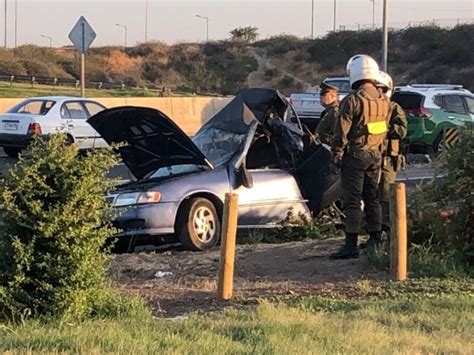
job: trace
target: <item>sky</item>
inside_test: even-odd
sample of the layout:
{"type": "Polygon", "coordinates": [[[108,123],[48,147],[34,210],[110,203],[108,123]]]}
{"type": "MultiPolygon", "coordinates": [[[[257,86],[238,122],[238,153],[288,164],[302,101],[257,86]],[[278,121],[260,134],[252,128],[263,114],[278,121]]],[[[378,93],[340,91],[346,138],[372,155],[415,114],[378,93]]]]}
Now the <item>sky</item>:
{"type": "MultiPolygon", "coordinates": [[[[314,37],[323,35],[333,29],[333,17],[334,1],[336,1],[336,28],[343,25],[354,30],[358,24],[372,25],[372,0],[256,0],[251,1],[227,0],[47,0],[16,0],[17,8],[17,45],[31,43],[45,46],[49,45],[49,40],[40,35],[52,37],[52,46],[71,45],[67,35],[81,15],[85,17],[98,35],[92,46],[113,45],[123,45],[125,40],[125,29],[115,24],[127,25],[127,45],[133,45],[145,41],[145,25],[146,3],[148,3],[148,41],[162,41],[170,44],[182,42],[204,41],[206,37],[206,20],[196,17],[197,14],[209,17],[209,40],[227,39],[232,29],[245,26],[257,26],[261,39],[284,33],[304,37],[311,37],[311,6],[314,1],[314,37]]],[[[404,23],[434,19],[474,19],[474,0],[388,0],[388,23],[404,23]]],[[[7,7],[7,47],[15,46],[15,0],[4,0],[0,1],[0,44],[4,45],[4,5],[6,1],[7,7]]],[[[382,0],[375,0],[375,23],[379,25],[382,21],[382,0]]]]}

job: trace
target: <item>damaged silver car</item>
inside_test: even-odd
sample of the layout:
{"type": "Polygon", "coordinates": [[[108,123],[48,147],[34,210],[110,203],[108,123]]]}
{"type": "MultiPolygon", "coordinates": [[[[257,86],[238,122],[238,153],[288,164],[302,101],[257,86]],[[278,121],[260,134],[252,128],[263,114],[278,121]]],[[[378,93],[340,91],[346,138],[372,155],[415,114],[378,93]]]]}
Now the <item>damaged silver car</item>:
{"type": "Polygon", "coordinates": [[[126,142],[118,150],[123,160],[137,180],[118,187],[109,198],[119,215],[113,222],[121,231],[117,238],[153,237],[163,242],[181,242],[186,249],[203,250],[214,247],[220,239],[223,204],[225,193],[232,192],[238,193],[238,228],[259,228],[276,227],[287,215],[291,208],[294,214],[309,218],[336,200],[340,196],[339,177],[329,171],[330,149],[312,138],[310,134],[305,134],[298,118],[285,98],[276,91],[268,89],[250,89],[241,93],[206,123],[201,128],[191,140],[170,118],[158,110],[140,107],[119,107],[106,110],[89,119],[89,123],[109,144],[126,142]]]}

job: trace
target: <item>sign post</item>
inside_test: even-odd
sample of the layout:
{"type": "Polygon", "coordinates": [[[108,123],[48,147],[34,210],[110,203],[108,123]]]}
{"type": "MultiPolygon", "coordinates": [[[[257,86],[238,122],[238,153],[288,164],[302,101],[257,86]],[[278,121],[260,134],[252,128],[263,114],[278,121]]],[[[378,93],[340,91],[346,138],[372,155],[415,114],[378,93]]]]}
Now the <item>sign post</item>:
{"type": "Polygon", "coordinates": [[[81,66],[80,81],[81,97],[85,97],[85,53],[96,38],[96,34],[90,25],[85,18],[81,16],[69,34],[69,38],[81,55],[81,66]]]}

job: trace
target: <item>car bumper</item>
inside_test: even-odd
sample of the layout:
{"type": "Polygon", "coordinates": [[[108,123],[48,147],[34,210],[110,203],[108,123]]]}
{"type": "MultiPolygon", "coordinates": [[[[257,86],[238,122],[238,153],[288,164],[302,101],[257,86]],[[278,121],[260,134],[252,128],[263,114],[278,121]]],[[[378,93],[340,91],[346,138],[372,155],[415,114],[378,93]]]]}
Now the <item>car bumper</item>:
{"type": "MultiPolygon", "coordinates": [[[[20,134],[0,133],[0,146],[4,147],[25,148],[29,145],[33,138],[33,136],[31,135],[20,134]]],[[[47,136],[42,136],[43,138],[47,136]]]]}
{"type": "Polygon", "coordinates": [[[113,221],[113,226],[120,231],[115,235],[119,237],[128,236],[145,236],[173,234],[175,232],[174,227],[176,215],[178,207],[178,203],[161,203],[138,205],[127,207],[118,207],[113,209],[117,216],[113,221]]]}

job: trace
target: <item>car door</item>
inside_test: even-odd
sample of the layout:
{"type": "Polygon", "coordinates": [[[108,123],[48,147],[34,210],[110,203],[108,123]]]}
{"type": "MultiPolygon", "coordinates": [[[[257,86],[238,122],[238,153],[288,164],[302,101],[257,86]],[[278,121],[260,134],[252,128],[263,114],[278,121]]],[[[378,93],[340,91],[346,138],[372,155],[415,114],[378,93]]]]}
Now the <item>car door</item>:
{"type": "Polygon", "coordinates": [[[468,112],[471,117],[471,121],[470,128],[472,131],[474,128],[474,97],[468,96],[464,96],[462,97],[464,101],[468,112]]]}
{"type": "MultiPolygon", "coordinates": [[[[90,101],[83,101],[83,106],[84,104],[86,111],[88,119],[89,118],[102,111],[106,109],[105,107],[100,104],[96,102],[90,101]]],[[[99,148],[107,146],[107,144],[103,138],[91,127],[94,133],[94,137],[92,143],[92,148],[99,148]]],[[[87,122],[86,124],[90,126],[87,122]]]]}
{"type": "Polygon", "coordinates": [[[80,149],[87,149],[92,148],[95,134],[95,130],[86,122],[88,115],[84,106],[80,101],[71,100],[63,103],[61,109],[61,117],[64,121],[66,126],[67,132],[72,136],[79,146],[80,149]]]}
{"type": "Polygon", "coordinates": [[[447,94],[443,96],[443,108],[447,114],[448,123],[445,126],[447,127],[455,125],[464,128],[471,124],[472,119],[466,107],[463,99],[461,95],[457,94],[447,94]]]}
{"type": "Polygon", "coordinates": [[[239,208],[239,227],[250,227],[266,225],[275,225],[281,222],[287,217],[290,209],[295,216],[302,214],[309,216],[309,211],[294,177],[286,171],[279,169],[252,169],[248,171],[252,175],[253,185],[250,189],[242,186],[232,191],[239,194],[238,210],[239,208]]]}

